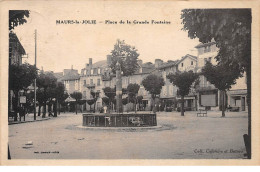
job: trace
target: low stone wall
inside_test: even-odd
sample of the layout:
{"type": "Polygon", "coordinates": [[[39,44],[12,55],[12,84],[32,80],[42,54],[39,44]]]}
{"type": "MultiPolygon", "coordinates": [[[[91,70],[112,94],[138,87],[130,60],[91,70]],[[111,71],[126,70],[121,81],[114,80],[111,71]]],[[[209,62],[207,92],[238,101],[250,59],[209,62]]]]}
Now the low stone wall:
{"type": "Polygon", "coordinates": [[[110,114],[98,113],[85,113],[87,114],[83,114],[83,126],[94,127],[138,127],[153,126],[157,126],[157,122],[156,115],[155,113],[136,113],[138,114],[132,113],[120,114],[114,113],[110,114]]]}

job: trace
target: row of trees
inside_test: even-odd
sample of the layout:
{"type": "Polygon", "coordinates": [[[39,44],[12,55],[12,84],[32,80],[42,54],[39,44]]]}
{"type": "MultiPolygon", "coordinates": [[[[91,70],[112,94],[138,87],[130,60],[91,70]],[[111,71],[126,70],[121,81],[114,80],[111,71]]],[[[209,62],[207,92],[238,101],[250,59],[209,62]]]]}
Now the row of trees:
{"type": "Polygon", "coordinates": [[[57,113],[60,113],[60,106],[65,103],[65,99],[69,96],[68,95],[65,91],[65,88],[63,83],[61,82],[57,82],[57,78],[53,75],[54,74],[49,72],[47,73],[41,72],[36,79],[36,84],[38,88],[36,93],[38,94],[36,96],[39,108],[38,112],[38,116],[40,116],[41,112],[41,107],[43,107],[43,113],[42,117],[45,117],[46,115],[46,106],[48,105],[48,109],[52,108],[49,106],[53,105],[54,118],[55,117],[57,117],[57,113]]]}
{"type": "Polygon", "coordinates": [[[37,89],[36,94],[36,99],[38,106],[38,116],[42,115],[41,114],[41,107],[43,107],[43,113],[42,117],[46,117],[46,108],[48,104],[50,110],[50,105],[53,105],[54,116],[57,117],[57,112],[60,113],[60,105],[63,104],[68,95],[65,91],[65,88],[62,82],[57,82],[57,80],[52,73],[46,73],[40,72],[40,74],[37,73],[37,68],[33,65],[26,63],[21,65],[11,64],[9,68],[9,89],[13,91],[14,97],[12,103],[15,115],[15,120],[17,120],[17,114],[19,111],[19,99],[18,101],[19,95],[19,91],[23,90],[27,98],[27,102],[25,105],[28,109],[32,109],[34,101],[34,93],[27,89],[33,82],[35,78],[36,80],[37,89]]]}

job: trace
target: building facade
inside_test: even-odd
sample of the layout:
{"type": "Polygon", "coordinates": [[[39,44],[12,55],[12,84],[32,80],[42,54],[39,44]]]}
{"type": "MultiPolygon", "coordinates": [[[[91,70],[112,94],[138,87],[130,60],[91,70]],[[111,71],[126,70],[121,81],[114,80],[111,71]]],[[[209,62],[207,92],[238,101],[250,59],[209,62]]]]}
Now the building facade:
{"type": "MultiPolygon", "coordinates": [[[[179,101],[180,97],[177,95],[178,87],[174,86],[167,78],[167,75],[171,73],[175,73],[178,71],[182,72],[187,71],[192,71],[195,73],[197,69],[197,57],[188,54],[184,56],[179,60],[174,61],[170,61],[166,63],[162,63],[162,64],[158,66],[159,73],[161,73],[163,78],[165,82],[165,84],[162,89],[160,96],[160,100],[163,102],[164,108],[168,108],[171,107],[174,109],[178,108],[180,105],[179,101]]],[[[193,89],[190,93],[189,95],[185,96],[184,101],[184,106],[186,110],[195,110],[196,108],[196,95],[193,89]]]]}
{"type": "MultiPolygon", "coordinates": [[[[9,65],[22,65],[22,56],[26,54],[26,52],[22,45],[17,36],[14,32],[9,32],[9,65]]],[[[8,104],[9,112],[14,111],[14,108],[13,103],[15,103],[17,102],[14,102],[15,98],[15,95],[13,91],[9,89],[8,98],[8,104]]],[[[18,100],[19,98],[19,94],[17,98],[18,100]]],[[[19,107],[19,100],[18,102],[17,101],[19,107]]]]}
{"type": "MultiPolygon", "coordinates": [[[[87,101],[92,99],[94,98],[91,92],[95,93],[95,97],[97,98],[95,105],[95,110],[99,110],[102,106],[102,97],[104,97],[104,93],[103,90],[104,86],[103,79],[105,79],[105,76],[110,76],[109,70],[109,66],[108,68],[110,62],[106,60],[100,61],[97,62],[93,64],[92,62],[92,58],[89,58],[89,63],[87,63],[85,67],[81,70],[80,79],[80,90],[83,96],[83,99],[87,101]]],[[[94,106],[93,105],[91,106],[87,103],[83,105],[83,110],[93,110],[94,106]]]]}
{"type": "MultiPolygon", "coordinates": [[[[213,110],[221,110],[222,108],[222,101],[224,101],[225,106],[228,107],[234,107],[238,108],[239,111],[243,111],[247,110],[246,96],[247,92],[246,80],[246,76],[244,76],[236,80],[236,84],[232,86],[232,88],[226,92],[226,94],[221,93],[214,85],[207,81],[205,77],[201,75],[200,78],[200,83],[198,88],[197,89],[199,99],[198,103],[198,107],[201,108],[205,108],[213,110]],[[224,100],[223,98],[224,95],[224,100]]],[[[218,64],[215,58],[216,57],[218,53],[218,49],[216,46],[215,42],[211,42],[204,44],[200,44],[195,47],[198,51],[198,61],[197,72],[201,72],[201,70],[205,65],[207,61],[211,62],[214,65],[218,64]]]]}
{"type": "Polygon", "coordinates": [[[64,69],[63,74],[63,76],[61,77],[59,77],[58,81],[60,81],[64,84],[65,88],[65,89],[69,95],[76,91],[80,91],[80,75],[78,74],[78,70],[73,69],[73,67],[70,69],[64,69]]]}

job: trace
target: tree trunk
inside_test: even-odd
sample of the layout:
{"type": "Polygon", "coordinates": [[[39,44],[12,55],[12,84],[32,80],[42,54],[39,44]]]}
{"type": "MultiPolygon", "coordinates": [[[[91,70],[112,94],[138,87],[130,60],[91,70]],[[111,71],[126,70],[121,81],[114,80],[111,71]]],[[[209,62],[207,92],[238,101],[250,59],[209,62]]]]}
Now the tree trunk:
{"type": "Polygon", "coordinates": [[[77,116],[77,101],[75,104],[75,110],[77,116]]]}
{"type": "Polygon", "coordinates": [[[198,101],[197,103],[198,99],[197,101],[197,95],[195,95],[195,111],[199,110],[198,109],[197,105],[198,101]]]}
{"type": "Polygon", "coordinates": [[[153,113],[156,113],[155,100],[155,96],[153,96],[152,101],[153,99],[152,105],[152,109],[153,113]]]}
{"type": "Polygon", "coordinates": [[[47,97],[46,92],[46,88],[44,88],[44,99],[43,112],[42,118],[45,118],[46,116],[46,100],[47,102],[46,97],[47,97]]]}
{"type": "Polygon", "coordinates": [[[18,119],[17,120],[18,116],[18,92],[20,91],[14,90],[13,90],[15,97],[13,100],[15,102],[13,102],[14,116],[14,121],[17,121],[18,119]]]}
{"type": "Polygon", "coordinates": [[[54,113],[54,117],[57,117],[57,98],[54,103],[53,109],[54,113]]]}
{"type": "Polygon", "coordinates": [[[181,96],[181,116],[184,116],[184,96],[181,96]]]}
{"type": "Polygon", "coordinates": [[[137,105],[136,101],[136,97],[135,96],[135,100],[134,107],[135,113],[137,113],[137,110],[136,105],[137,105]]]}
{"type": "Polygon", "coordinates": [[[151,101],[150,105],[151,103],[150,107],[150,110],[153,111],[154,111],[154,96],[152,94],[151,101]]]}
{"type": "Polygon", "coordinates": [[[60,115],[60,107],[61,105],[59,101],[58,102],[57,106],[58,104],[58,115],[60,115]]]}
{"type": "Polygon", "coordinates": [[[51,106],[49,103],[47,106],[47,110],[48,116],[50,116],[51,106]]]}
{"type": "Polygon", "coordinates": [[[46,116],[46,101],[44,101],[43,108],[43,113],[42,118],[45,118],[46,116]]]}
{"type": "Polygon", "coordinates": [[[39,102],[38,112],[38,116],[42,115],[41,114],[41,107],[42,107],[39,102]]]}
{"type": "Polygon", "coordinates": [[[225,117],[225,90],[221,91],[222,95],[222,117],[225,117]]]}

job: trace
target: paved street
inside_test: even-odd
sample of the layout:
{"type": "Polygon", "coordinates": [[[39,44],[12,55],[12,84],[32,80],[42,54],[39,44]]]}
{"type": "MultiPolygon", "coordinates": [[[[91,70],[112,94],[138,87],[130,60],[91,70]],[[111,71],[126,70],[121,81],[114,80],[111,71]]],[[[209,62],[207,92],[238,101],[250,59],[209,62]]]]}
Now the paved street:
{"type": "Polygon", "coordinates": [[[218,112],[208,112],[208,117],[197,117],[195,112],[185,112],[185,116],[181,117],[179,112],[168,112],[158,113],[157,119],[158,123],[158,127],[145,129],[137,128],[123,128],[113,129],[115,128],[105,129],[100,128],[94,129],[81,127],[82,123],[82,114],[77,115],[70,113],[62,114],[55,118],[49,120],[9,125],[9,144],[12,159],[197,159],[224,158],[228,159],[237,158],[242,158],[245,151],[243,139],[243,134],[247,133],[247,112],[226,112],[226,118],[221,118],[221,111],[218,112]]]}

